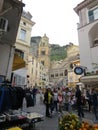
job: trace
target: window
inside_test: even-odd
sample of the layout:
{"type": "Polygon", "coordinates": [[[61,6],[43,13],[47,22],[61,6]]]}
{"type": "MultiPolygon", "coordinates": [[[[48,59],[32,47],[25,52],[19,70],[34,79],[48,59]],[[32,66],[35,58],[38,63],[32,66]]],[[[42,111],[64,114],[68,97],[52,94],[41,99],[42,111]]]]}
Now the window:
{"type": "Polygon", "coordinates": [[[33,67],[32,69],[32,75],[33,73],[33,67]]]}
{"type": "Polygon", "coordinates": [[[54,77],[54,74],[51,74],[51,77],[54,77]]]}
{"type": "Polygon", "coordinates": [[[55,77],[58,77],[58,73],[57,74],[56,72],[55,77]]]}
{"type": "Polygon", "coordinates": [[[45,51],[41,51],[41,55],[45,55],[45,51]]]}
{"type": "Polygon", "coordinates": [[[24,21],[23,24],[24,25],[26,26],[26,23],[24,21]]]}
{"type": "Polygon", "coordinates": [[[63,76],[63,73],[60,73],[60,76],[63,76]]]}
{"type": "Polygon", "coordinates": [[[67,76],[68,72],[68,70],[65,70],[64,73],[65,76],[67,76]]]}
{"type": "Polygon", "coordinates": [[[89,18],[89,22],[93,22],[94,20],[93,10],[90,10],[88,13],[89,18]]]}
{"type": "Polygon", "coordinates": [[[93,22],[94,20],[98,19],[98,8],[91,10],[88,12],[89,22],[93,22]]]}
{"type": "Polygon", "coordinates": [[[23,60],[24,58],[24,52],[20,51],[22,50],[15,49],[15,53],[19,55],[23,60]]]}
{"type": "Polygon", "coordinates": [[[98,19],[98,8],[93,11],[94,15],[94,18],[95,20],[98,19]]]}
{"type": "Polygon", "coordinates": [[[43,46],[45,46],[45,43],[43,41],[43,46]]]}
{"type": "Polygon", "coordinates": [[[41,62],[44,66],[44,61],[42,61],[41,62]]]}
{"type": "Polygon", "coordinates": [[[94,41],[93,46],[95,46],[93,47],[98,46],[98,40],[97,37],[94,41]]]}
{"type": "Polygon", "coordinates": [[[26,30],[22,29],[21,28],[20,35],[20,39],[25,41],[26,35],[26,30]]]}

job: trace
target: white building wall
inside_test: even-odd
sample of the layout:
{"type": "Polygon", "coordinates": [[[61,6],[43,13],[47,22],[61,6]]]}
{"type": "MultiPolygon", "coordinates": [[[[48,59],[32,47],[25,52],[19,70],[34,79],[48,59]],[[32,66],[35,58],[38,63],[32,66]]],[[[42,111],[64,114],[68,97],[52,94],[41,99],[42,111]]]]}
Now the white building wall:
{"type": "Polygon", "coordinates": [[[80,26],[85,26],[86,25],[88,20],[87,19],[87,8],[82,9],[80,12],[79,10],[79,14],[80,18],[79,16],[80,20],[79,18],[80,24],[80,26]]]}
{"type": "Polygon", "coordinates": [[[80,54],[80,64],[83,66],[88,67],[86,68],[91,69],[90,64],[91,66],[91,60],[90,49],[88,35],[87,30],[86,30],[82,28],[82,30],[81,28],[78,32],[79,36],[79,40],[80,54]]]}
{"type": "Polygon", "coordinates": [[[14,51],[14,47],[7,45],[9,44],[5,44],[1,45],[0,43],[0,61],[3,61],[1,62],[0,63],[0,75],[2,75],[9,79],[10,79],[12,68],[13,58],[14,54],[13,56],[14,51]]]}
{"type": "Polygon", "coordinates": [[[92,67],[94,71],[98,70],[98,46],[95,47],[91,49],[92,61],[92,67]]]}
{"type": "Polygon", "coordinates": [[[91,42],[91,36],[90,38],[89,33],[92,27],[97,23],[98,23],[98,20],[94,22],[83,27],[79,29],[78,30],[79,45],[80,49],[80,61],[81,65],[87,67],[87,71],[94,71],[93,68],[92,63],[98,63],[98,45],[97,47],[93,47],[92,49],[91,44],[92,40],[91,42]]]}

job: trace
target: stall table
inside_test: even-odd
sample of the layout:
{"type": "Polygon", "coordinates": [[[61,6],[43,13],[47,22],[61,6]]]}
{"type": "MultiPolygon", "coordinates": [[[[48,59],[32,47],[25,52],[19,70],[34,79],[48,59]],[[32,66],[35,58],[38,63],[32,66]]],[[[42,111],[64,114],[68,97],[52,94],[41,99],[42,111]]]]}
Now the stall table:
{"type": "Polygon", "coordinates": [[[44,116],[41,114],[34,112],[30,112],[32,113],[28,113],[27,116],[27,120],[29,123],[31,128],[32,126],[35,127],[35,123],[39,122],[44,120],[44,116]]]}

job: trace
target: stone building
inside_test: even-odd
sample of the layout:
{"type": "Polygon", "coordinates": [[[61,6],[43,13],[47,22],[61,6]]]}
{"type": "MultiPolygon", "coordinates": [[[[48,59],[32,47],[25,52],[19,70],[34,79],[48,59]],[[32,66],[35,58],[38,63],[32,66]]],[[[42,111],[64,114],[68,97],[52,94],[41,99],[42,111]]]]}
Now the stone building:
{"type": "Polygon", "coordinates": [[[46,35],[46,34],[42,37],[38,36],[34,37],[31,37],[31,41],[30,45],[31,43],[30,50],[30,54],[34,59],[35,62],[33,63],[33,68],[32,68],[33,70],[33,74],[32,72],[33,76],[32,74],[33,83],[36,83],[37,85],[38,86],[43,87],[48,84],[49,84],[49,75],[50,59],[50,50],[49,39],[46,35]],[[35,64],[36,61],[36,65],[34,65],[35,64]]]}
{"type": "Polygon", "coordinates": [[[13,62],[15,46],[15,43],[18,29],[21,17],[22,12],[24,5],[21,1],[17,0],[0,0],[0,82],[1,82],[6,78],[10,80],[11,79],[11,75],[13,62]]]}
{"type": "Polygon", "coordinates": [[[67,58],[63,59],[65,60],[58,61],[54,61],[51,63],[51,67],[49,73],[49,79],[50,83],[56,85],[60,87],[64,86],[75,87],[76,83],[80,81],[79,80],[80,76],[78,76],[74,73],[74,69],[75,65],[80,65],[79,51],[79,47],[75,45],[71,44],[70,43],[66,49],[67,51],[67,58]]]}

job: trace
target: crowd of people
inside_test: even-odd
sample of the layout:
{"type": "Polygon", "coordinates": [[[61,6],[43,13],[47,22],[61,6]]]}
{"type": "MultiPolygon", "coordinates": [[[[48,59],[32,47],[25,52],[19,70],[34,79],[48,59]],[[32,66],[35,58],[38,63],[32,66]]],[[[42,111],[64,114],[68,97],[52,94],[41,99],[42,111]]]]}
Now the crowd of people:
{"type": "Polygon", "coordinates": [[[71,89],[67,87],[58,87],[54,88],[50,86],[47,87],[45,93],[44,92],[44,97],[43,101],[46,107],[46,116],[48,117],[52,117],[52,113],[55,111],[58,112],[62,112],[64,110],[69,112],[74,109],[77,110],[78,113],[77,113],[80,118],[85,117],[84,110],[83,108],[87,106],[87,110],[90,112],[92,111],[94,113],[96,121],[97,119],[98,121],[97,105],[98,107],[98,94],[96,90],[94,88],[90,89],[85,89],[81,90],[79,87],[79,85],[78,85],[73,89],[71,89]]]}

